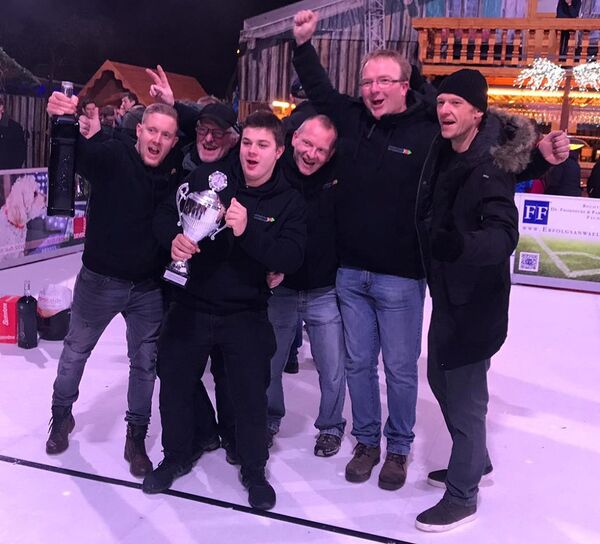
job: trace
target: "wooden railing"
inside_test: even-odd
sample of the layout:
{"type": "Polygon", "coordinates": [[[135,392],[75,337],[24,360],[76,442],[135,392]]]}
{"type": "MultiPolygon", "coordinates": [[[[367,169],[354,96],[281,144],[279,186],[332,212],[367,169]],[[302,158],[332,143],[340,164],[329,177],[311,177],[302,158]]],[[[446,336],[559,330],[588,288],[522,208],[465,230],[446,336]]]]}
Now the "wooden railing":
{"type": "Polygon", "coordinates": [[[536,57],[546,57],[566,67],[590,61],[598,55],[598,30],[600,23],[599,19],[556,19],[546,18],[534,19],[458,18],[421,18],[413,20],[413,26],[419,33],[419,57],[423,65],[423,72],[428,75],[444,75],[463,66],[488,67],[483,71],[489,75],[509,76],[531,63],[536,57]],[[569,30],[567,43],[561,48],[561,34],[569,30]]]}

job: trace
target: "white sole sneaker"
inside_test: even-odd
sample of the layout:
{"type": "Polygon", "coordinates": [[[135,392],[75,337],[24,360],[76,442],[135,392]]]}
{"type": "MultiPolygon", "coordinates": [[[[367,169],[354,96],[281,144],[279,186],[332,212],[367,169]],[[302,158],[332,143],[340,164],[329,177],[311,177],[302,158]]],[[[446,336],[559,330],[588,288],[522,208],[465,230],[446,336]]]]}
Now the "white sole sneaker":
{"type": "Polygon", "coordinates": [[[477,513],[475,513],[452,523],[447,524],[443,525],[433,524],[428,524],[417,521],[415,523],[416,528],[422,531],[427,532],[443,532],[451,530],[459,526],[475,520],[477,517],[477,513]]]}

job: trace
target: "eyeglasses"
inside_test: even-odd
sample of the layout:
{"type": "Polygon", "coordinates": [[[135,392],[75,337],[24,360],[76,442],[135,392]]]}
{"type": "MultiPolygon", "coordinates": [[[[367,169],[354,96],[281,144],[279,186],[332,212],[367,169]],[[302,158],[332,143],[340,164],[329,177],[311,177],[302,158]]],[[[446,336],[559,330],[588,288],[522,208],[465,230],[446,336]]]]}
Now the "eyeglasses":
{"type": "Polygon", "coordinates": [[[377,83],[378,87],[385,88],[390,86],[395,83],[402,83],[406,82],[406,80],[387,78],[389,77],[382,77],[374,80],[369,79],[361,80],[359,84],[361,88],[371,87],[375,83],[377,83]]]}
{"type": "Polygon", "coordinates": [[[210,133],[215,140],[221,139],[226,135],[226,131],[221,129],[211,129],[197,124],[196,129],[196,134],[201,138],[206,137],[210,133]]]}

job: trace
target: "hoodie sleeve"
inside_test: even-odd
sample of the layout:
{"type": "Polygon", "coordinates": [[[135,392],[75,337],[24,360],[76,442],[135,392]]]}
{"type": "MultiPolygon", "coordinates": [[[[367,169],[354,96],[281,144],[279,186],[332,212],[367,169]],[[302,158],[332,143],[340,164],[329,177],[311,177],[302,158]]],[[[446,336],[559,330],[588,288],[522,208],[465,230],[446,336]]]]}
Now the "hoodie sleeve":
{"type": "Polygon", "coordinates": [[[308,98],[319,112],[328,115],[340,129],[349,105],[353,102],[349,96],[341,94],[333,88],[327,73],[321,64],[317,53],[314,47],[309,41],[295,48],[293,58],[294,67],[308,98]]]}
{"type": "Polygon", "coordinates": [[[78,173],[88,180],[93,183],[97,180],[101,180],[109,175],[117,162],[117,147],[122,144],[109,137],[102,130],[89,139],[79,136],[77,141],[76,154],[76,169],[78,173]]]}
{"type": "Polygon", "coordinates": [[[306,228],[306,214],[305,205],[301,196],[294,191],[290,191],[292,195],[288,203],[284,216],[284,225],[274,235],[260,229],[256,221],[249,220],[247,228],[240,238],[240,245],[249,255],[265,266],[268,270],[290,274],[298,270],[303,262],[307,235],[306,228]]]}
{"type": "Polygon", "coordinates": [[[160,245],[170,253],[172,240],[176,237],[176,235],[182,232],[182,228],[178,225],[179,217],[176,205],[176,193],[177,189],[173,189],[167,197],[156,209],[153,220],[153,232],[160,245]]]}
{"type": "Polygon", "coordinates": [[[456,262],[466,265],[483,266],[498,264],[510,257],[518,242],[518,214],[514,201],[514,181],[512,176],[508,176],[500,171],[492,171],[485,174],[481,184],[481,192],[480,225],[477,230],[462,232],[464,241],[464,248],[463,252],[456,262]]]}

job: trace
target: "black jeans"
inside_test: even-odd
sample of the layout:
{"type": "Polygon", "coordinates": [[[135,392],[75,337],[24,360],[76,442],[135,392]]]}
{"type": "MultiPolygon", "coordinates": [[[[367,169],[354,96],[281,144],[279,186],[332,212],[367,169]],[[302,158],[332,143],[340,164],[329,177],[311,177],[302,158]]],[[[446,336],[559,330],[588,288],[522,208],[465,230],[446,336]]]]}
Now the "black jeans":
{"type": "Polygon", "coordinates": [[[208,357],[215,347],[219,349],[223,357],[226,381],[233,405],[235,421],[235,438],[244,476],[264,470],[268,456],[266,429],[267,401],[266,392],[270,379],[270,360],[276,349],[274,333],[265,310],[241,312],[223,316],[205,313],[173,302],[167,313],[159,340],[158,355],[158,373],[160,380],[160,410],[162,426],[162,444],[166,455],[185,461],[191,457],[198,405],[193,403],[208,357]]]}
{"type": "Polygon", "coordinates": [[[439,359],[443,358],[443,354],[437,354],[432,341],[432,329],[429,333],[428,365],[427,370],[428,382],[439,404],[447,427],[453,440],[447,475],[445,497],[452,502],[466,506],[477,505],[478,486],[485,469],[491,466],[486,444],[486,419],[488,399],[487,374],[490,364],[490,359],[466,365],[450,370],[444,370],[439,363],[439,359]]]}
{"type": "Polygon", "coordinates": [[[231,444],[235,444],[235,419],[234,410],[229,391],[225,371],[225,365],[222,354],[219,348],[214,348],[210,354],[210,371],[213,377],[215,384],[216,413],[204,384],[200,381],[195,397],[195,415],[194,450],[198,450],[200,445],[207,442],[217,435],[221,437],[223,441],[231,444]]]}

